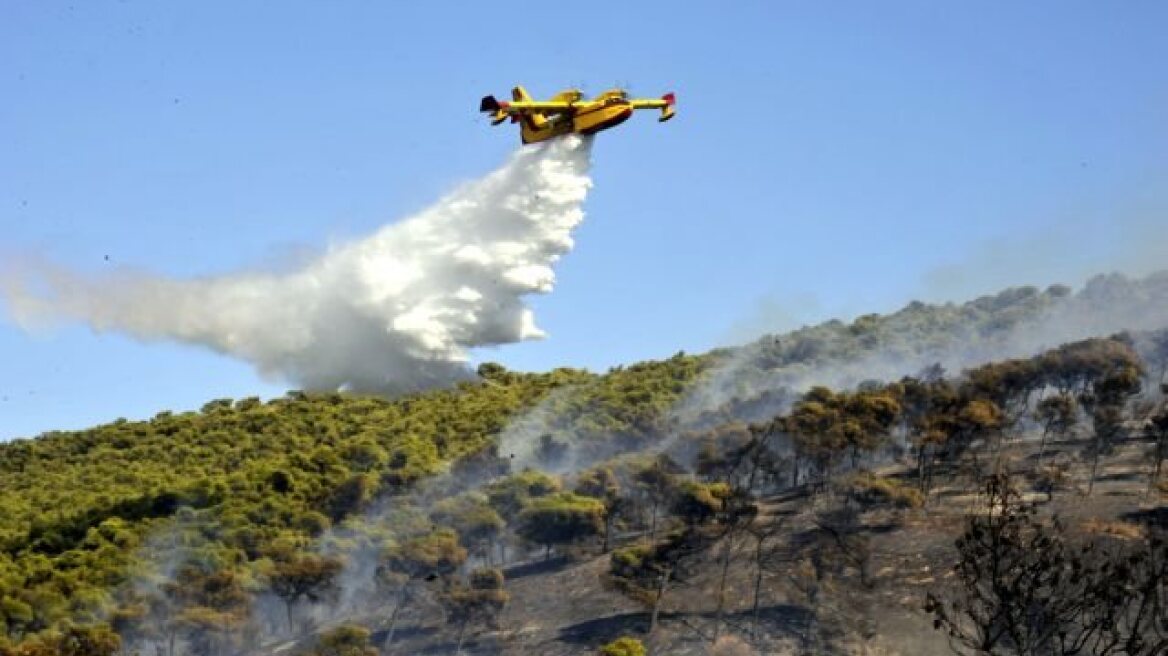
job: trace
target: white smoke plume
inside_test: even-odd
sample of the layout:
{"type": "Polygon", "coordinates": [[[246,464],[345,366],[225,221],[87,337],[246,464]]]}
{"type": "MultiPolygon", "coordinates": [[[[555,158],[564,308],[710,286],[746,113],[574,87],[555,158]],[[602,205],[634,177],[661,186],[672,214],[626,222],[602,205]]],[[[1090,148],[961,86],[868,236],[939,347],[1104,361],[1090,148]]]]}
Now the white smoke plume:
{"type": "Polygon", "coordinates": [[[671,411],[673,421],[682,426],[700,425],[714,416],[717,421],[765,419],[784,411],[800,394],[816,384],[836,389],[852,388],[867,380],[892,381],[937,364],[953,376],[970,367],[1010,358],[1029,357],[1067,342],[1131,331],[1150,331],[1168,327],[1168,270],[1133,279],[1117,274],[1093,276],[1077,294],[1067,287],[1054,286],[1042,292],[1032,287],[1014,288],[962,304],[927,305],[916,301],[891,315],[862,317],[851,324],[831,321],[782,335],[770,336],[730,351],[727,358],[671,411]]]}
{"type": "Polygon", "coordinates": [[[24,325],[46,321],[82,321],[99,331],[116,331],[144,341],[169,340],[198,345],[248,361],[265,377],[293,381],[307,388],[387,392],[411,391],[467,377],[468,349],[543,337],[522,297],[551,291],[554,281],[553,264],[574,245],[570,234],[583,218],[582,204],[589,188],[590,138],[571,137],[519,150],[499,169],[454,191],[417,216],[387,226],[363,240],[336,247],[298,271],[285,274],[246,273],[183,281],[138,272],[92,278],[51,266],[26,267],[3,280],[2,289],[14,318],[24,325]]]}

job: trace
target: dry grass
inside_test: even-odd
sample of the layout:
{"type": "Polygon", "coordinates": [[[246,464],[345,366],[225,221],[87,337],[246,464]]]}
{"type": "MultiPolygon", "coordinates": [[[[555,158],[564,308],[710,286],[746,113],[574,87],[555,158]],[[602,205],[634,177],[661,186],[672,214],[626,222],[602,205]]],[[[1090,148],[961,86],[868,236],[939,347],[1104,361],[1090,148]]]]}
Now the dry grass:
{"type": "Polygon", "coordinates": [[[1121,520],[1109,520],[1096,517],[1091,517],[1080,524],[1080,529],[1089,535],[1104,535],[1126,540],[1135,540],[1144,538],[1145,529],[1141,525],[1121,520]]]}
{"type": "Polygon", "coordinates": [[[720,636],[711,649],[711,656],[756,656],[757,652],[752,647],[739,637],[731,635],[720,636]]]}

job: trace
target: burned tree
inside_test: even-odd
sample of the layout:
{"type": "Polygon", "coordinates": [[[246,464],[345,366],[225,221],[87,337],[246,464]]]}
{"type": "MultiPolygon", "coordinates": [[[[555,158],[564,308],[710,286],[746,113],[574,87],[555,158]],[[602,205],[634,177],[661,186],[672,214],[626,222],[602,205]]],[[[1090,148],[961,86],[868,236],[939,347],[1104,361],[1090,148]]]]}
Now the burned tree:
{"type": "Polygon", "coordinates": [[[1092,437],[1085,449],[1092,462],[1087,494],[1091,495],[1102,455],[1110,454],[1124,429],[1125,410],[1128,399],[1140,391],[1140,382],[1141,370],[1137,363],[1133,362],[1118,365],[1112,370],[1092,382],[1091,389],[1080,396],[1080,402],[1092,418],[1092,437]]]}
{"type": "Polygon", "coordinates": [[[791,559],[790,552],[783,538],[787,530],[786,517],[777,517],[767,521],[756,521],[746,527],[746,532],[751,540],[749,551],[753,573],[751,612],[752,635],[757,640],[760,636],[760,624],[761,602],[764,579],[766,575],[788,565],[791,559]]]}
{"type": "Polygon", "coordinates": [[[1065,438],[1073,429],[1077,422],[1078,414],[1078,405],[1073,396],[1067,393],[1061,392],[1042,399],[1037,405],[1035,412],[1035,417],[1041,424],[1043,429],[1038,458],[1041,463],[1045,453],[1049,437],[1065,438]]]}
{"type": "Polygon", "coordinates": [[[928,593],[925,609],[933,615],[935,628],[945,630],[955,652],[961,654],[1031,654],[1042,645],[1049,644],[1074,609],[1078,583],[1071,573],[1067,548],[1059,533],[1047,530],[1035,518],[1033,508],[1022,504],[1016,491],[1004,475],[989,478],[985,488],[986,512],[967,519],[966,530],[956,544],[960,557],[954,568],[959,588],[949,594],[928,593]]]}
{"type": "Polygon", "coordinates": [[[935,628],[945,631],[956,654],[1059,656],[1146,656],[1168,654],[1168,545],[1161,535],[1151,534],[1133,547],[1100,539],[1073,542],[1061,522],[1044,523],[1037,518],[1033,507],[1022,503],[1006,477],[997,476],[987,481],[985,513],[968,518],[965,532],[957,542],[959,558],[954,570],[958,588],[928,593],[925,609],[933,615],[935,628]]]}
{"type": "Polygon", "coordinates": [[[1168,404],[1164,404],[1157,413],[1152,416],[1147,422],[1145,428],[1147,435],[1152,439],[1153,445],[1147,454],[1152,463],[1152,469],[1149,475],[1148,492],[1152,490],[1160,480],[1163,462],[1168,456],[1168,404]]]}

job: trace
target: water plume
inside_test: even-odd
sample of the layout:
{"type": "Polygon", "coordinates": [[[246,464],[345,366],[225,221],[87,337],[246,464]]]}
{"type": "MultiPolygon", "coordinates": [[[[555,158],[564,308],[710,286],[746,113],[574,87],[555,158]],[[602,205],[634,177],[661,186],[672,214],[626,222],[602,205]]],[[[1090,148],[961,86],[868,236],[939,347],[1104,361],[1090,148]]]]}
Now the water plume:
{"type": "Polygon", "coordinates": [[[0,278],[0,288],[14,318],[23,325],[75,321],[87,323],[96,331],[122,333],[143,341],[165,340],[197,345],[250,362],[264,377],[293,382],[309,389],[340,389],[390,393],[416,390],[468,377],[468,350],[543,337],[523,299],[528,294],[550,292],[554,282],[553,264],[574,246],[570,233],[583,219],[582,204],[589,188],[590,139],[575,136],[519,150],[499,169],[457,189],[417,215],[386,226],[366,238],[332,248],[300,269],[282,274],[243,272],[200,279],[175,279],[149,273],[125,271],[96,278],[45,263],[22,265],[0,278]]]}

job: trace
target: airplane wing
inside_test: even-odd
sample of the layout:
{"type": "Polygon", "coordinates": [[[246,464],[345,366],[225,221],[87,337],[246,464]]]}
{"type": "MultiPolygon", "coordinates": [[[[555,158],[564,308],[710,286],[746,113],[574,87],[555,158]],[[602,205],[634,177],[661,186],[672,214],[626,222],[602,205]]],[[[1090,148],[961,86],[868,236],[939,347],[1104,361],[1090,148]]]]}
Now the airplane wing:
{"type": "Polygon", "coordinates": [[[486,96],[481,99],[480,108],[481,112],[492,114],[493,123],[500,123],[509,116],[516,116],[535,113],[550,114],[567,113],[571,108],[571,103],[564,101],[534,101],[530,100],[502,102],[498,101],[494,96],[486,96]]]}
{"type": "Polygon", "coordinates": [[[528,113],[532,112],[551,113],[563,112],[568,111],[571,107],[571,103],[560,101],[512,101],[502,105],[503,108],[510,113],[528,113]]]}
{"type": "Polygon", "coordinates": [[[659,99],[634,99],[630,100],[631,106],[636,109],[661,109],[662,113],[658,120],[662,122],[669,120],[674,116],[675,112],[674,106],[676,105],[675,94],[671,93],[667,93],[659,99]]]}

